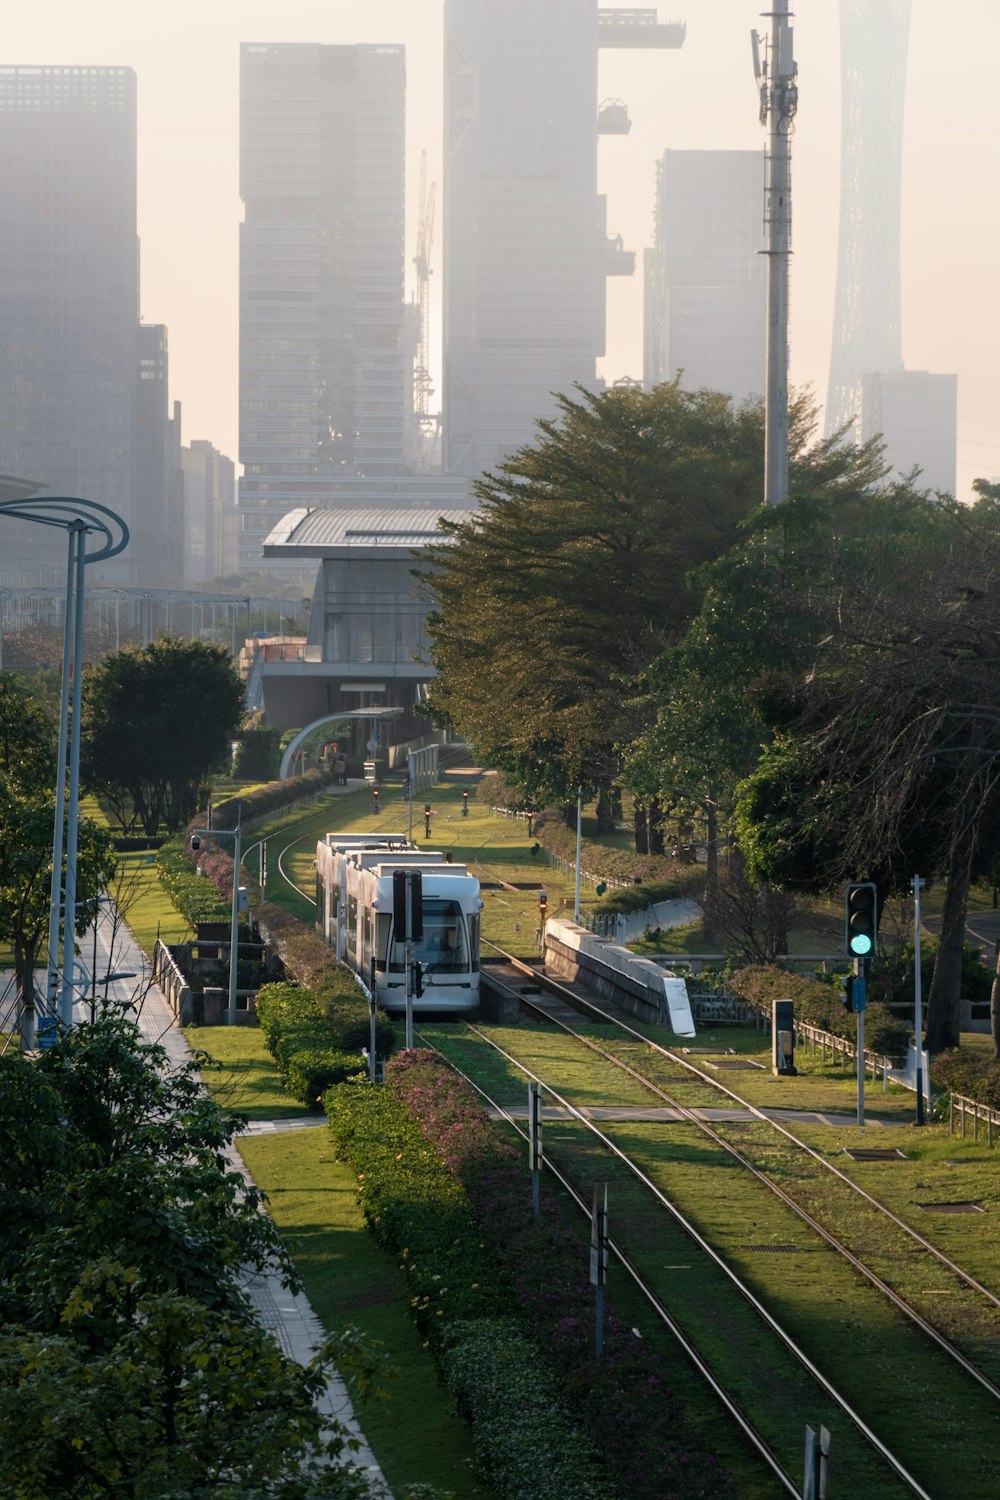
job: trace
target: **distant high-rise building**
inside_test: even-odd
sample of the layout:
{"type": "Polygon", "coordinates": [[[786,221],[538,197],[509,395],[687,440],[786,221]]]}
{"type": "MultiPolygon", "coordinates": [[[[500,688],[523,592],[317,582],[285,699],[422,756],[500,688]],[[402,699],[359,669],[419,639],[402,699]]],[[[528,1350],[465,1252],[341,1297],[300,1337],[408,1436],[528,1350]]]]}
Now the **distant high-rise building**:
{"type": "Polygon", "coordinates": [[[763,223],[763,157],[760,151],[667,150],[658,164],[654,248],[645,255],[645,325],[644,384],[648,387],[681,375],[686,389],[707,388],[727,392],[737,400],[763,396],[765,385],[766,286],[763,223]]]}
{"type": "Polygon", "coordinates": [[[862,377],[871,373],[894,373],[903,369],[901,325],[900,242],[902,131],[911,0],[840,0],[842,99],[840,225],[832,355],[825,419],[826,436],[856,420],[860,414],[862,377]]]}
{"type": "Polygon", "coordinates": [[[138,379],[135,412],[134,469],[135,473],[134,528],[129,550],[131,567],[129,576],[139,582],[180,586],[184,568],[183,491],[179,402],[170,411],[168,384],[169,369],[167,331],[163,325],[139,325],[137,331],[138,379]]]}
{"type": "Polygon", "coordinates": [[[597,135],[627,132],[627,112],[618,100],[598,125],[597,63],[599,47],[679,47],[685,38],[683,25],[659,23],[655,9],[604,10],[590,0],[445,0],[444,367],[444,469],[475,478],[536,437],[535,423],[556,413],[555,391],[572,395],[575,383],[597,390],[596,360],[605,350],[605,276],[633,272],[635,256],[607,234],[605,198],[597,193],[597,135]]]}
{"type": "Polygon", "coordinates": [[[338,483],[399,474],[404,464],[404,48],[384,45],[244,44],[241,48],[240,192],[246,209],[240,235],[240,457],[245,469],[239,488],[241,568],[259,568],[262,542],[282,515],[296,507],[336,503],[338,483]]]}
{"type": "MultiPolygon", "coordinates": [[[[135,424],[137,383],[138,247],[136,232],[136,76],[126,67],[3,66],[0,75],[0,471],[29,475],[53,494],[77,495],[107,505],[127,521],[134,537],[118,568],[130,577],[142,542],[142,517],[135,504],[135,424]]],[[[5,523],[4,552],[22,551],[26,560],[62,557],[65,548],[40,545],[54,534],[36,525],[5,523]]]]}
{"type": "Polygon", "coordinates": [[[898,371],[889,373],[866,374],[861,380],[860,440],[864,441],[880,434],[885,444],[885,461],[890,467],[890,479],[896,479],[919,467],[918,486],[955,495],[956,485],[957,433],[957,375],[918,371],[898,371]]]}
{"type": "Polygon", "coordinates": [[[234,462],[205,440],[195,440],[181,449],[184,485],[184,530],[185,550],[184,583],[188,587],[221,578],[237,571],[235,469],[234,462]]]}

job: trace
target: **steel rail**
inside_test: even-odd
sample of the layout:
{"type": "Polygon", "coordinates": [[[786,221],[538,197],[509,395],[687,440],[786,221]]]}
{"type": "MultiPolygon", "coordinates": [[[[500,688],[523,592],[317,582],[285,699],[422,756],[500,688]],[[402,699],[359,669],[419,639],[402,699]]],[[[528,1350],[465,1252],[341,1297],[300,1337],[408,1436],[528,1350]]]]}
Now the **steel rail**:
{"type": "MultiPolygon", "coordinates": [[[[1000,1309],[1000,1297],[946,1255],[928,1239],[834,1164],[794,1134],[788,1127],[777,1121],[690,1061],[687,1057],[656,1042],[569,988],[506,952],[497,945],[484,939],[484,943],[493,948],[510,964],[596,1020],[613,1026],[686,1070],[696,1078],[744,1109],[758,1121],[770,1127],[892,1222],[943,1267],[993,1305],[1000,1309]]],[[[529,1003],[526,997],[518,996],[525,1004],[529,1003]]]]}
{"type": "MultiPolygon", "coordinates": [[[[679,1344],[686,1355],[760,1455],[791,1494],[798,1497],[800,1488],[787,1473],[764,1439],[721,1384],[714,1372],[624,1251],[613,1238],[609,1236],[609,1246],[616,1259],[631,1277],[639,1290],[679,1344]]],[[[477,1092],[492,1110],[506,1120],[526,1142],[529,1136],[515,1117],[474,1079],[458,1067],[417,1031],[422,1044],[436,1053],[477,1092]]],[[[587,1218],[591,1216],[590,1206],[562,1170],[543,1152],[542,1162],[587,1218]]]]}
{"type": "Polygon", "coordinates": [[[923,1500],[933,1500],[928,1493],[817,1366],[725,1260],[639,1166],[574,1105],[480,1029],[466,1023],[472,1031],[530,1079],[542,1085],[555,1100],[590,1131],[612,1155],[621,1161],[671,1215],[708,1258],[712,1260],[777,1337],[849,1419],[904,1483],[923,1500]]]}

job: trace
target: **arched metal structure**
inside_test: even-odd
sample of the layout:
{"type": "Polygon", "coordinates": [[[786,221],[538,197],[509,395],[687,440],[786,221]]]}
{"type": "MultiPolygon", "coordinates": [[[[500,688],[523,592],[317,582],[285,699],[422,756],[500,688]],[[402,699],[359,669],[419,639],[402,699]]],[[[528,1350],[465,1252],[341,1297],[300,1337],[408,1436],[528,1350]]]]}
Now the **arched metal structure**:
{"type": "MultiPolygon", "coordinates": [[[[53,844],[48,953],[47,1004],[55,1012],[57,995],[60,1022],[68,1027],[72,1022],[79,804],[79,771],[85,565],[117,556],[129,542],[129,530],[123,519],[103,504],[78,497],[36,496],[0,502],[0,514],[65,530],[68,541],[66,602],[53,844]],[[63,930],[63,953],[61,987],[59,981],[59,935],[61,918],[63,930]],[[87,541],[94,535],[98,545],[89,551],[87,541]],[[70,735],[70,686],[72,681],[72,730],[70,735]],[[65,827],[65,879],[63,875],[64,823],[65,827]],[[69,768],[68,794],[67,789],[67,740],[69,768]]],[[[26,1012],[22,1025],[22,1046],[34,1046],[33,997],[25,997],[26,1012]]]]}

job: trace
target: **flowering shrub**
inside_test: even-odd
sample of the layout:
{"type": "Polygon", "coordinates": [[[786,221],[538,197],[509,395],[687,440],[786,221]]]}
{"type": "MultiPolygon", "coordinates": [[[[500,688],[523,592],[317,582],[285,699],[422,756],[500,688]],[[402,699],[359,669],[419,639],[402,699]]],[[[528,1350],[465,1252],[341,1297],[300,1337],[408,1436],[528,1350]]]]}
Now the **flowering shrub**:
{"type": "Polygon", "coordinates": [[[301,776],[272,781],[217,804],[212,813],[213,826],[233,828],[240,813],[245,823],[266,813],[275,815],[322,790],[332,780],[327,772],[315,767],[301,776]]]}
{"type": "Polygon", "coordinates": [[[325,1100],[339,1154],[358,1168],[365,1217],[384,1243],[399,1254],[409,1279],[414,1317],[436,1350],[451,1387],[477,1424],[484,1421],[483,1462],[499,1495],[591,1494],[588,1488],[561,1489],[547,1475],[543,1435],[528,1424],[522,1438],[526,1450],[511,1470],[513,1489],[504,1489],[492,1465],[502,1463],[500,1427],[523,1417],[529,1401],[522,1371],[530,1367],[532,1391],[540,1364],[539,1345],[557,1366],[560,1387],[584,1419],[592,1441],[611,1469],[616,1487],[636,1500],[661,1500],[665,1495],[714,1496],[727,1493],[728,1479],[686,1431],[658,1372],[655,1356],[608,1312],[601,1366],[593,1358],[593,1294],[587,1278],[587,1246],[546,1200],[537,1221],[531,1211],[530,1183],[520,1154],[498,1137],[470,1088],[434,1054],[421,1051],[399,1054],[387,1068],[385,1089],[332,1089],[325,1100]],[[530,1328],[534,1354],[523,1359],[521,1380],[507,1379],[511,1312],[521,1313],[521,1337],[530,1328]],[[463,1394],[466,1380],[478,1381],[486,1369],[497,1383],[485,1408],[476,1389],[463,1394]],[[454,1319],[467,1320],[454,1344],[449,1344],[454,1319]],[[526,1463],[538,1488],[522,1487],[526,1463]],[[501,1394],[509,1392],[513,1414],[500,1405],[501,1394]]]}
{"type": "MultiPolygon", "coordinates": [[[[174,905],[193,927],[199,922],[225,919],[231,914],[231,882],[228,897],[224,898],[212,882],[198,875],[189,855],[187,840],[174,839],[162,845],[157,856],[158,866],[161,882],[174,905]]],[[[229,859],[230,870],[233,862],[229,859]]]]}

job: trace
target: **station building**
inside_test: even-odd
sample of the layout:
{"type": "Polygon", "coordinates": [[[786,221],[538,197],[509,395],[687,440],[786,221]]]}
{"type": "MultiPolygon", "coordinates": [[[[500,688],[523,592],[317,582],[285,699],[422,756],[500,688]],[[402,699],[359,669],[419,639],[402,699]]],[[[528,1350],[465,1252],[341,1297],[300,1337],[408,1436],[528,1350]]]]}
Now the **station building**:
{"type": "Polygon", "coordinates": [[[319,567],[306,638],[259,642],[248,680],[248,701],[263,708],[269,724],[279,728],[302,727],[326,715],[371,709],[371,725],[355,721],[353,752],[362,756],[368,733],[391,737],[393,745],[427,736],[430,722],[415,712],[435,672],[428,661],[426,619],[431,605],[414,573],[414,552],[441,540],[440,521],[468,521],[469,509],[297,509],[285,516],[264,542],[264,557],[319,567]]]}

